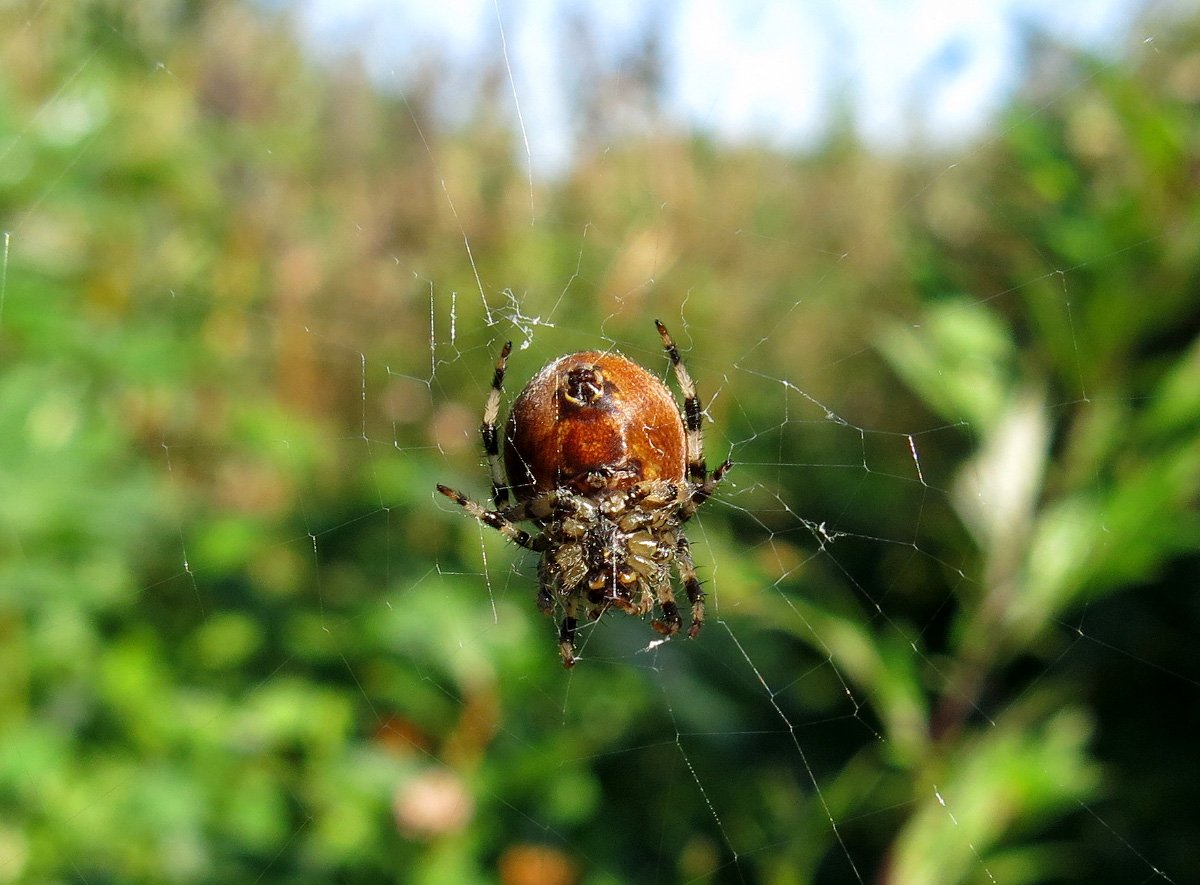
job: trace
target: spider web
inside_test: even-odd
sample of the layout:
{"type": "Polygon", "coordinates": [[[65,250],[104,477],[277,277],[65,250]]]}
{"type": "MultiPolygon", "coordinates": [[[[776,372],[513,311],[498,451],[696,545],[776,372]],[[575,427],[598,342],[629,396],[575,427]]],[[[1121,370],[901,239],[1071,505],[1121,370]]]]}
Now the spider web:
{"type": "Polygon", "coordinates": [[[3,518],[5,629],[15,688],[1,701],[14,735],[2,757],[0,877],[395,877],[405,881],[1007,881],[1096,878],[1185,881],[1196,866],[1187,855],[1186,753],[1157,770],[1125,767],[1131,740],[1173,753],[1200,681],[1186,647],[1196,612],[1171,626],[1163,589],[1188,577],[1186,499],[1196,494],[1186,434],[1188,341],[1169,329],[1189,308],[1165,286],[1151,341],[1164,382],[1113,383],[1097,339],[1129,313],[1097,318],[1107,277],[1122,274],[1128,253],[1171,253],[1181,228],[1060,229],[1053,253],[1032,232],[1040,206],[1000,199],[989,173],[1054,203],[1073,197],[1069,160],[1037,162],[1036,123],[1064,115],[1096,180],[1118,176],[1128,124],[1097,100],[1097,87],[1145,66],[1195,110],[1195,59],[1148,16],[1083,74],[1033,76],[1021,111],[948,145],[860,147],[850,130],[771,148],[721,131],[715,107],[691,140],[663,100],[652,21],[614,57],[584,16],[557,38],[578,73],[560,100],[577,114],[573,135],[547,120],[520,14],[496,4],[479,33],[484,59],[437,55],[359,66],[326,29],[305,56],[263,52],[263,9],[116,11],[30,4],[12,14],[4,51],[27,85],[9,83],[0,172],[9,198],[0,276],[0,343],[15,365],[0,402],[12,433],[3,518]],[[477,428],[500,345],[514,341],[502,415],[527,378],[560,353],[616,349],[673,383],[652,319],[669,325],[702,395],[709,467],[730,456],[736,467],[686,530],[708,597],[708,623],[696,641],[658,638],[646,621],[611,613],[580,627],[578,667],[560,668],[554,622],[536,613],[536,561],[434,493],[436,481],[488,499],[477,428]],[[1139,418],[1141,402],[1161,402],[1123,459],[1087,451],[1087,442],[1139,418]],[[991,216],[1009,222],[1010,250],[973,238],[991,216]],[[1104,681],[1126,686],[1141,715],[1113,709],[1104,681]],[[1148,816],[1139,776],[1170,786],[1148,816]],[[50,62],[30,61],[31,46],[48,34],[60,40],[50,62]],[[1162,604],[1140,609],[1116,591],[1141,585],[1162,604]],[[1160,460],[1137,462],[1135,442],[1160,460]]]}

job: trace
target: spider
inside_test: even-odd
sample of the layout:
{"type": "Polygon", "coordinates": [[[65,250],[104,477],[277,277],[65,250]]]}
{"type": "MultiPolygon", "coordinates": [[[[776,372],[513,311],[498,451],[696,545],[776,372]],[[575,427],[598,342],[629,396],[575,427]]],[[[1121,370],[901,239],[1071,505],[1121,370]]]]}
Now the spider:
{"type": "Polygon", "coordinates": [[[588,351],[562,356],[541,369],[512,404],[504,435],[504,468],[501,472],[497,422],[511,342],[505,344],[497,362],[480,429],[492,480],[494,509],[488,509],[454,489],[438,484],[438,490],[464,508],[466,513],[521,546],[540,553],[538,608],[550,616],[558,606],[564,611],[558,638],[563,665],[575,665],[575,639],[581,608],[594,620],[611,607],[640,617],[659,607],[651,626],[661,635],[674,636],[683,623],[672,589],[671,568],[676,568],[692,609],[688,637],[696,637],[704,621],[704,597],[683,528],[733,465],[728,459],[709,474],[704,459],[701,432],[702,409],[693,382],[665,325],[654,321],[684,398],[682,414],[666,385],[647,370],[617,353],[588,351]],[[538,529],[532,534],[516,524],[529,521],[538,529]]]}

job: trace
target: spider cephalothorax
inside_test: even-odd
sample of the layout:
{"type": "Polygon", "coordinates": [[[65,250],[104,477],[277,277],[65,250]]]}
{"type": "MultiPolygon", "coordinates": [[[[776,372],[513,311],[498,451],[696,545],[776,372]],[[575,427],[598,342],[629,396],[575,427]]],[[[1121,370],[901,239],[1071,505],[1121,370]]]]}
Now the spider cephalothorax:
{"type": "Polygon", "coordinates": [[[559,638],[563,664],[570,668],[575,663],[574,640],[581,606],[595,619],[611,606],[640,617],[659,607],[652,627],[668,637],[680,631],[683,622],[672,591],[671,567],[677,568],[691,607],[690,637],[697,635],[704,621],[704,598],[682,527],[710,495],[732,464],[727,460],[709,475],[704,460],[701,435],[701,409],[695,387],[664,324],[655,322],[684,397],[683,415],[663,382],[640,366],[617,353],[590,351],[566,355],[549,364],[527,384],[514,403],[505,429],[504,464],[507,477],[501,474],[497,419],[510,344],[505,345],[497,363],[480,430],[492,475],[494,511],[443,485],[437,487],[471,515],[523,547],[540,552],[538,608],[549,615],[560,605],[564,612],[559,638]],[[533,535],[515,524],[531,520],[539,531],[533,535]]]}

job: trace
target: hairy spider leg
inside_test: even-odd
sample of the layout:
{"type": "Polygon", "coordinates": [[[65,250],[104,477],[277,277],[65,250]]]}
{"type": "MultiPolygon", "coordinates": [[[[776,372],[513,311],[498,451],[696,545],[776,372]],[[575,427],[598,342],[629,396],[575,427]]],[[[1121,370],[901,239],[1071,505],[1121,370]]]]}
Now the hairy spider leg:
{"type": "Polygon", "coordinates": [[[727,459],[712,472],[711,476],[705,477],[693,491],[690,498],[684,505],[682,512],[684,521],[691,518],[699,507],[707,501],[717,486],[732,467],[734,462],[727,459]]]}
{"type": "Polygon", "coordinates": [[[670,636],[678,632],[682,625],[682,619],[675,600],[672,586],[668,577],[655,587],[655,593],[663,614],[662,619],[654,619],[651,625],[655,631],[663,635],[670,636]]]}
{"type": "Polygon", "coordinates": [[[662,340],[663,346],[669,358],[676,378],[684,398],[684,409],[689,478],[696,483],[704,481],[708,477],[703,449],[702,432],[702,411],[695,384],[681,358],[678,348],[663,323],[656,319],[655,324],[662,340]]]}
{"type": "Polygon", "coordinates": [[[565,615],[561,623],[559,636],[560,644],[560,652],[563,665],[568,669],[574,666],[576,660],[574,654],[574,640],[578,622],[578,603],[575,595],[571,595],[565,602],[565,615]]]}
{"type": "Polygon", "coordinates": [[[705,594],[701,588],[690,551],[690,544],[685,536],[680,535],[677,542],[676,551],[676,561],[681,581],[683,582],[691,607],[691,622],[688,632],[689,638],[695,638],[703,627],[705,610],[704,605],[705,594]]]}
{"type": "Polygon", "coordinates": [[[547,539],[541,534],[534,536],[518,527],[503,512],[487,509],[463,494],[442,484],[437,484],[438,491],[464,508],[468,514],[482,523],[500,532],[507,538],[522,547],[539,552],[544,551],[547,545],[547,539]]]}
{"type": "Polygon", "coordinates": [[[689,504],[685,505],[685,520],[694,515],[696,509],[708,499],[715,488],[732,466],[732,460],[726,460],[709,476],[703,450],[702,425],[702,412],[696,386],[681,358],[678,348],[664,324],[659,320],[654,320],[683,396],[688,460],[688,478],[698,486],[693,493],[689,504]]]}
{"type": "MultiPolygon", "coordinates": [[[[574,643],[578,622],[578,603],[577,594],[567,594],[564,599],[564,617],[559,626],[559,641],[561,658],[564,667],[569,669],[575,665],[574,643]]],[[[539,566],[539,590],[537,600],[537,607],[546,617],[554,614],[557,593],[555,573],[548,558],[544,556],[539,566]]]]}
{"type": "Polygon", "coordinates": [[[512,341],[505,343],[496,364],[492,384],[486,402],[480,431],[488,463],[492,484],[493,500],[497,509],[505,508],[509,499],[509,490],[502,471],[499,450],[499,437],[497,429],[497,422],[507,361],[511,351],[512,341]]]}

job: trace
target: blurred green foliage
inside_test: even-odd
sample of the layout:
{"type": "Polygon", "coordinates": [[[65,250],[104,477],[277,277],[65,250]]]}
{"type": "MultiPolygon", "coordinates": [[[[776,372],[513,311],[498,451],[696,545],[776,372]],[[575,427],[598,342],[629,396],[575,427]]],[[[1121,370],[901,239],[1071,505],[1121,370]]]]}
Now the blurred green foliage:
{"type": "Polygon", "coordinates": [[[672,135],[588,141],[565,177],[531,189],[511,131],[484,99],[447,125],[435,111],[436,77],[399,98],[376,90],[352,62],[322,68],[299,51],[286,21],[242,4],[94,2],[6,7],[0,79],[0,201],[6,230],[0,356],[0,881],[766,881],[1003,882],[1188,880],[1197,877],[1194,768],[1200,472],[1200,18],[1146,25],[1158,38],[1113,64],[1031,38],[1029,76],[991,138],[951,155],[874,155],[845,130],[805,157],[672,135]],[[513,384],[555,354],[608,341],[657,366],[653,314],[669,319],[710,402],[709,450],[739,463],[692,533],[714,613],[703,637],[643,655],[647,625],[606,618],[569,677],[557,666],[552,627],[534,611],[531,563],[432,496],[436,478],[485,494],[473,433],[498,341],[514,336],[513,384]]]}

